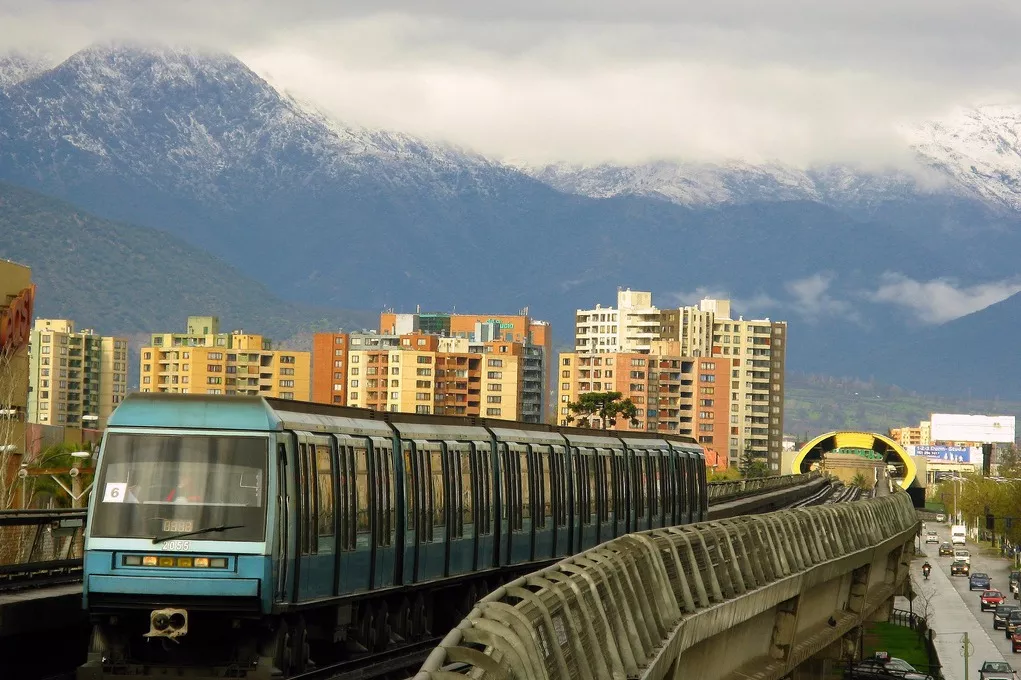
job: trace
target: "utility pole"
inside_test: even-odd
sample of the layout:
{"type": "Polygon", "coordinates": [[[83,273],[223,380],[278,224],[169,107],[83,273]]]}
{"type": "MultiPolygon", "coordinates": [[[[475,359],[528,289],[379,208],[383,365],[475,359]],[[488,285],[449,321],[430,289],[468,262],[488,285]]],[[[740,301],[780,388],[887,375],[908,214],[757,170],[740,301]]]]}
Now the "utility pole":
{"type": "Polygon", "coordinates": [[[969,646],[969,636],[967,632],[963,632],[962,654],[964,659],[964,679],[968,678],[968,665],[970,653],[969,646]]]}

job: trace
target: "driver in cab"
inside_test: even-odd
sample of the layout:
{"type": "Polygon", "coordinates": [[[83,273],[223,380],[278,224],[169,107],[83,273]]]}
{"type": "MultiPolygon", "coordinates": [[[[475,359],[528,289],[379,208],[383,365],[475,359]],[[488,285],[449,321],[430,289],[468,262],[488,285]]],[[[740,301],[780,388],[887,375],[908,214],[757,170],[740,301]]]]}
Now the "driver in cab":
{"type": "Polygon", "coordinates": [[[194,482],[192,475],[186,473],[181,475],[178,479],[178,484],[169,491],[164,500],[169,503],[200,503],[202,499],[197,486],[194,482]]]}

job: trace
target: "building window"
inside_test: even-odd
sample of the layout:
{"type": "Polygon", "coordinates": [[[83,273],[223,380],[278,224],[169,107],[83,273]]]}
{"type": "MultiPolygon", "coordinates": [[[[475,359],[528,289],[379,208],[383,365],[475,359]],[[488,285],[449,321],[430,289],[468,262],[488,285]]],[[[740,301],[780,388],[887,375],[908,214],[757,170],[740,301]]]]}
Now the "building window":
{"type": "Polygon", "coordinates": [[[487,408],[486,413],[487,416],[497,416],[497,417],[502,415],[502,408],[487,408]]]}
{"type": "Polygon", "coordinates": [[[488,390],[491,391],[502,391],[502,384],[496,383],[491,383],[489,384],[488,385],[488,390]]]}
{"type": "Polygon", "coordinates": [[[502,403],[502,396],[496,395],[488,395],[487,398],[487,403],[491,403],[496,404],[502,403]]]}
{"type": "Polygon", "coordinates": [[[503,368],[503,359],[487,359],[487,367],[498,368],[503,368]]]}
{"type": "Polygon", "coordinates": [[[350,386],[351,388],[355,388],[359,387],[359,381],[358,379],[354,379],[350,381],[350,386]]]}
{"type": "Polygon", "coordinates": [[[143,359],[146,360],[151,360],[152,358],[152,353],[150,352],[144,352],[143,355],[143,359]]]}
{"type": "Polygon", "coordinates": [[[700,374],[699,378],[700,382],[715,382],[715,375],[709,374],[700,374]]]}
{"type": "Polygon", "coordinates": [[[430,406],[426,405],[416,405],[415,409],[415,413],[420,414],[429,414],[431,411],[430,406]]]}
{"type": "Polygon", "coordinates": [[[279,387],[288,387],[293,388],[294,386],[295,381],[293,380],[280,380],[279,383],[279,387]]]}
{"type": "Polygon", "coordinates": [[[282,392],[281,394],[280,392],[280,397],[284,399],[289,399],[293,400],[294,398],[294,393],[292,392],[282,392]]]}
{"type": "Polygon", "coordinates": [[[502,371],[489,371],[487,375],[488,379],[502,379],[502,371]]]}
{"type": "Polygon", "coordinates": [[[430,397],[429,392],[416,392],[416,401],[428,401],[430,397]]]}
{"type": "Polygon", "coordinates": [[[422,364],[427,364],[432,363],[432,357],[428,356],[418,356],[417,359],[417,363],[422,364]]]}

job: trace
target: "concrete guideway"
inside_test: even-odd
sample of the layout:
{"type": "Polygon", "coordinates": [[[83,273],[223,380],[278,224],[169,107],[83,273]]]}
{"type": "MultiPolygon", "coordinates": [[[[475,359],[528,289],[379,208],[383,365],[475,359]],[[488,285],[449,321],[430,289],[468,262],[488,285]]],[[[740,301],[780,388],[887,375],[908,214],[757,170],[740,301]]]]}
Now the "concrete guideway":
{"type": "MultiPolygon", "coordinates": [[[[946,680],[972,680],[978,677],[978,669],[984,661],[1007,661],[1017,670],[1021,665],[1021,654],[1014,654],[1003,630],[994,630],[992,626],[993,612],[982,612],[979,601],[981,591],[969,591],[969,578],[949,576],[952,557],[938,557],[938,544],[922,544],[928,560],[933,567],[929,581],[921,579],[921,557],[912,563],[913,577],[918,595],[912,604],[914,612],[928,616],[929,625],[934,633],[934,642],[946,680]],[[973,649],[969,661],[969,678],[964,678],[964,661],[962,652],[962,632],[967,632],[973,649]]],[[[1008,603],[1019,603],[1011,597],[1008,585],[1010,562],[1005,559],[980,555],[982,546],[969,542],[965,547],[972,553],[971,560],[972,572],[984,572],[990,575],[993,588],[1005,593],[1008,603]]],[[[926,530],[935,528],[942,542],[950,542],[950,533],[946,526],[929,524],[926,530]]]]}
{"type": "Polygon", "coordinates": [[[649,531],[622,537],[505,585],[481,600],[428,658],[415,680],[442,680],[464,676],[444,669],[449,664],[466,664],[475,677],[537,680],[559,678],[735,678],[779,679],[814,657],[838,657],[857,642],[856,629],[871,616],[888,612],[894,596],[906,582],[918,520],[907,493],[894,494],[846,505],[821,506],[649,531]]]}

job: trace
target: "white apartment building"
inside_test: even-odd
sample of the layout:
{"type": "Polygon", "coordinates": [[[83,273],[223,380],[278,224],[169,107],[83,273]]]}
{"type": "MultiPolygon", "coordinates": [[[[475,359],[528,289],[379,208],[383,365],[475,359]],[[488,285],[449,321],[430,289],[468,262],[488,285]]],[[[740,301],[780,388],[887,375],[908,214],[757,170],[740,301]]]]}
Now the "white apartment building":
{"type": "Polygon", "coordinates": [[[575,351],[582,353],[651,353],[652,342],[660,337],[660,310],[652,305],[650,292],[632,291],[628,288],[617,292],[617,307],[604,309],[600,304],[591,310],[576,310],[576,338],[575,351]]]}

